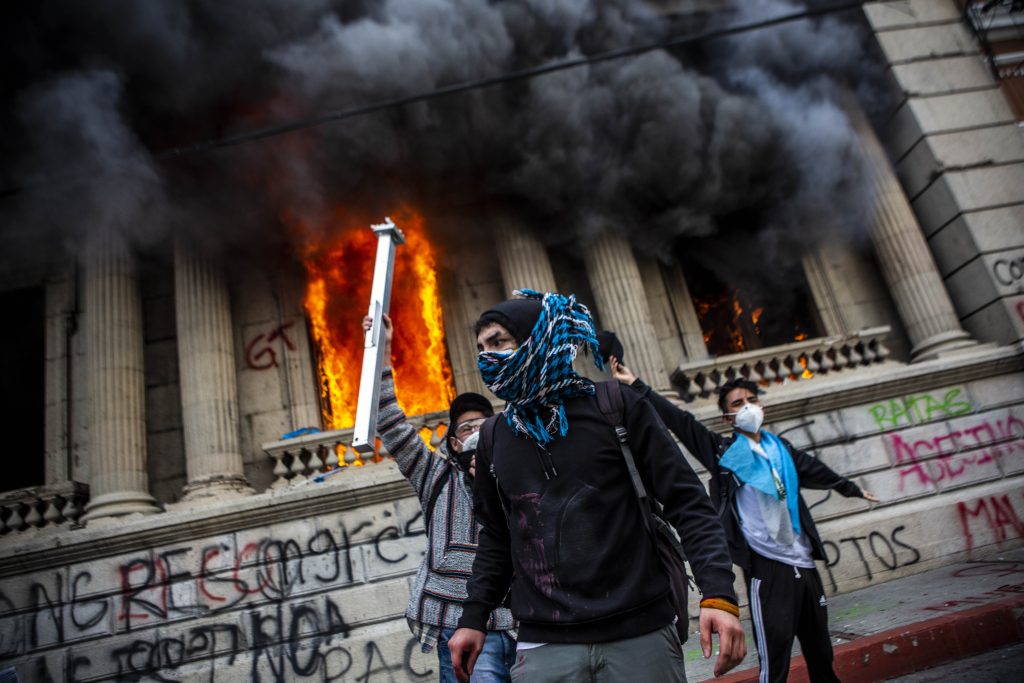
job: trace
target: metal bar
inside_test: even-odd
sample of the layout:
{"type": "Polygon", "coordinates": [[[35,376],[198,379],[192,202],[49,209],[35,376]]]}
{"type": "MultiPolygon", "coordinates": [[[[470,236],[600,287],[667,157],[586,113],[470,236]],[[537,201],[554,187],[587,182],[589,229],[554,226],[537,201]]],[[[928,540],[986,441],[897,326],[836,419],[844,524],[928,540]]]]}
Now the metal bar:
{"type": "Polygon", "coordinates": [[[404,235],[388,217],[384,223],[371,227],[378,236],[378,243],[368,315],[372,318],[372,327],[365,333],[364,350],[352,447],[360,454],[368,454],[374,451],[379,400],[381,373],[384,365],[385,335],[383,315],[389,312],[395,253],[397,246],[405,242],[404,235]]]}

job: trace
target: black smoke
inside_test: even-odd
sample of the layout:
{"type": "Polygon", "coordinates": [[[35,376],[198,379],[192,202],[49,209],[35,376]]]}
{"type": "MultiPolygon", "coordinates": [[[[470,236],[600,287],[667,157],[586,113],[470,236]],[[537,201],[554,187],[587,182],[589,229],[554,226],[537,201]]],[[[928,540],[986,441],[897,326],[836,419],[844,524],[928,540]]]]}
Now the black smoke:
{"type": "Polygon", "coordinates": [[[765,18],[817,4],[784,0],[745,0],[719,15],[657,13],[633,0],[361,0],[227,0],[51,2],[5,3],[1,32],[5,44],[0,182],[3,227],[75,249],[85,231],[114,226],[145,246],[179,231],[206,245],[228,250],[276,248],[289,240],[281,221],[322,217],[330,206],[356,206],[368,215],[380,215],[404,200],[425,208],[435,226],[457,225],[454,215],[505,207],[552,242],[574,244],[607,230],[626,231],[640,248],[660,254],[681,237],[720,235],[753,225],[767,255],[784,259],[832,234],[863,232],[863,172],[843,102],[851,91],[871,105],[875,90],[870,37],[856,11],[676,50],[662,50],[388,110],[235,147],[167,159],[167,151],[191,144],[560,60],[658,40],[671,35],[765,18]]]}

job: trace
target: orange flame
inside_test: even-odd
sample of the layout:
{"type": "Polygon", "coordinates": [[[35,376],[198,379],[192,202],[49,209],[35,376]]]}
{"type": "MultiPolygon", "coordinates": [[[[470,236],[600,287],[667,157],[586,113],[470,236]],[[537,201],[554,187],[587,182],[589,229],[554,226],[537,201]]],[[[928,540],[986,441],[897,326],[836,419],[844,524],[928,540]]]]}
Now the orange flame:
{"type": "Polygon", "coordinates": [[[808,360],[807,355],[803,354],[799,357],[798,361],[800,365],[803,369],[803,372],[799,375],[803,379],[808,379],[813,378],[814,374],[809,370],[808,365],[808,360]]]}
{"type": "MultiPolygon", "coordinates": [[[[378,238],[369,228],[371,221],[338,210],[333,218],[331,230],[317,233],[300,221],[299,227],[306,239],[304,261],[307,277],[307,288],[304,302],[317,348],[324,426],[328,429],[341,429],[354,425],[363,350],[362,318],[366,315],[372,282],[378,238]]],[[[392,362],[399,405],[409,416],[446,409],[454,395],[452,372],[446,355],[445,338],[434,248],[426,238],[423,217],[407,207],[391,214],[407,241],[396,249],[390,311],[394,323],[393,356],[384,363],[392,362]]]]}
{"type": "Polygon", "coordinates": [[[733,316],[728,331],[731,346],[734,352],[743,352],[746,348],[743,333],[741,329],[740,324],[744,311],[738,297],[733,293],[732,304],[733,316]]]}

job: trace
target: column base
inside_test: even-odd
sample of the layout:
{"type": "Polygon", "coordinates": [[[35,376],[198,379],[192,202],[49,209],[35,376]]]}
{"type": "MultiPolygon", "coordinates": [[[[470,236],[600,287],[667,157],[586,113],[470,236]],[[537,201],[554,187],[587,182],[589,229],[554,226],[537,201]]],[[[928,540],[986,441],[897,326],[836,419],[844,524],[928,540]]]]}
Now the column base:
{"type": "Polygon", "coordinates": [[[222,500],[228,498],[239,498],[254,495],[255,492],[243,476],[213,476],[207,478],[189,482],[183,491],[182,503],[212,502],[214,500],[222,500]]]}
{"type": "Polygon", "coordinates": [[[977,345],[977,341],[971,338],[965,330],[954,330],[935,335],[915,345],[911,350],[911,363],[934,359],[945,353],[977,345]]]}
{"type": "Polygon", "coordinates": [[[115,492],[106,494],[90,499],[85,508],[85,513],[80,520],[85,524],[102,518],[119,517],[132,514],[153,514],[161,512],[154,498],[147,494],[140,492],[115,492]]]}

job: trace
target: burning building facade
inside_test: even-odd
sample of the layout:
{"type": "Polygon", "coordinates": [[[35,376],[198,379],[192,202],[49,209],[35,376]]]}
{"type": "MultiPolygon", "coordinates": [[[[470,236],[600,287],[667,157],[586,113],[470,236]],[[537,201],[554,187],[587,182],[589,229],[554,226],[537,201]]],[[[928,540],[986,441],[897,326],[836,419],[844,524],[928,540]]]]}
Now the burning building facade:
{"type": "MultiPolygon", "coordinates": [[[[18,436],[17,461],[0,503],[0,666],[15,666],[22,680],[432,679],[435,664],[409,636],[403,616],[411,577],[425,549],[419,503],[385,452],[362,458],[349,446],[374,239],[367,226],[389,213],[406,233],[394,278],[395,368],[399,400],[429,442],[441,440],[447,404],[457,391],[483,391],[470,326],[483,309],[520,287],[576,293],[623,342],[628,366],[713,426],[723,429],[711,396],[726,378],[742,374],[764,385],[773,428],[878,494],[885,503],[810,498],[828,549],[827,589],[838,593],[1021,543],[1024,514],[1024,289],[1024,137],[971,29],[982,2],[868,2],[862,12],[665,49],[397,108],[245,144],[187,147],[195,139],[244,142],[244,132],[358,102],[391,99],[543,63],[820,8],[821,2],[660,3],[657,12],[581,2],[522,4],[522,11],[481,2],[314,4],[286,18],[272,1],[229,53],[212,49],[229,33],[227,16],[193,7],[182,15],[128,13],[131,37],[101,49],[75,38],[70,49],[89,55],[89,69],[64,74],[60,55],[45,75],[19,83],[16,123],[31,133],[5,169],[5,255],[0,295],[20,331],[4,342],[7,433],[18,436]],[[231,61],[256,50],[261,68],[233,91],[231,61]],[[174,65],[225,64],[171,88],[174,65]],[[139,36],[147,36],[156,58],[139,65],[139,36]]],[[[43,35],[86,20],[80,16],[28,22],[43,35]]]]}

